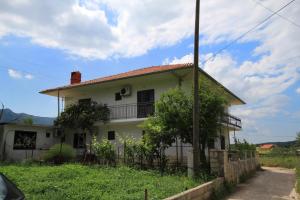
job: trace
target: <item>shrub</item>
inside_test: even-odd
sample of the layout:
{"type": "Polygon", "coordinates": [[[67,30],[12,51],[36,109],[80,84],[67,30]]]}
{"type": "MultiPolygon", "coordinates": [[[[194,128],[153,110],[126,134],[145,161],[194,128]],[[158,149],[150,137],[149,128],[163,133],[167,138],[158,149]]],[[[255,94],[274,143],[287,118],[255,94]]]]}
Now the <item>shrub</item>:
{"type": "Polygon", "coordinates": [[[115,150],[114,146],[109,140],[105,139],[104,139],[100,142],[97,141],[95,136],[94,138],[93,136],[92,145],[92,151],[96,154],[97,158],[101,160],[101,159],[106,163],[110,164],[115,162],[115,150]]]}
{"type": "Polygon", "coordinates": [[[137,139],[129,137],[125,137],[120,140],[120,142],[124,144],[124,148],[125,164],[132,166],[138,165],[141,168],[145,167],[145,164],[150,167],[153,167],[153,162],[156,157],[157,159],[157,155],[155,151],[151,145],[145,141],[145,136],[141,139],[137,139]]]}
{"type": "Polygon", "coordinates": [[[45,161],[48,161],[53,162],[56,164],[60,164],[71,160],[75,158],[75,153],[73,149],[70,145],[64,144],[55,144],[55,145],[51,147],[49,151],[45,153],[44,157],[45,161]]]}

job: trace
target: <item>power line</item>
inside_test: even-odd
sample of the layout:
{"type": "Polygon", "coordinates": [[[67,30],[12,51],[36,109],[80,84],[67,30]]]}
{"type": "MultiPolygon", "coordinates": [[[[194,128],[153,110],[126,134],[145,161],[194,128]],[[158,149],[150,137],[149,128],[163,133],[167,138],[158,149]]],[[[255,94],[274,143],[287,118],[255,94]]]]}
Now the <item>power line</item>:
{"type": "Polygon", "coordinates": [[[204,65],[209,61],[215,58],[216,55],[222,52],[226,49],[230,47],[235,43],[244,37],[249,33],[256,29],[258,27],[263,24],[270,19],[275,15],[287,7],[295,1],[296,0],[291,0],[290,2],[286,4],[275,12],[274,12],[259,23],[254,26],[247,31],[242,34],[236,38],[231,42],[218,50],[211,56],[207,59],[204,61],[202,65],[204,65]]]}
{"type": "Polygon", "coordinates": [[[254,0],[251,0],[258,5],[259,5],[269,11],[276,14],[278,16],[292,24],[297,27],[300,28],[300,25],[296,23],[288,18],[284,16],[279,14],[280,13],[276,13],[271,9],[265,6],[265,5],[258,1],[254,0]]]}

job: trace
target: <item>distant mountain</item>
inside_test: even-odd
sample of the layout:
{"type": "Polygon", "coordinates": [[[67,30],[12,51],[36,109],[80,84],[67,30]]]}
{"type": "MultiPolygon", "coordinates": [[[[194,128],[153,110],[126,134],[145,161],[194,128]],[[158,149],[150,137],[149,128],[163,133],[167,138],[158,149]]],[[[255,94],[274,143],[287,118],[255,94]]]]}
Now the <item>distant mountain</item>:
{"type": "Polygon", "coordinates": [[[296,141],[289,141],[285,142],[269,142],[257,144],[255,145],[258,146],[265,144],[274,144],[280,147],[288,147],[295,146],[296,145],[296,141]]]}
{"type": "Polygon", "coordinates": [[[1,121],[0,119],[0,123],[10,123],[8,122],[17,123],[23,123],[23,120],[27,118],[32,118],[33,122],[33,124],[44,125],[53,125],[53,122],[55,118],[45,117],[43,117],[31,115],[24,113],[16,113],[9,109],[4,109],[3,115],[1,121]]]}

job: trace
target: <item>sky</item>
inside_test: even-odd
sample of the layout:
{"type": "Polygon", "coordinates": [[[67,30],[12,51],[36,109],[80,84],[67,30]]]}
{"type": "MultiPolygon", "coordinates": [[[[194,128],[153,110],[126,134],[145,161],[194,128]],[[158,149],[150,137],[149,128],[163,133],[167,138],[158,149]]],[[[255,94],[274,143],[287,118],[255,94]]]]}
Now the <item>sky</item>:
{"type": "MultiPolygon", "coordinates": [[[[0,0],[0,101],[7,107],[18,113],[22,112],[36,115],[53,117],[57,115],[57,99],[37,93],[44,89],[68,84],[71,71],[80,70],[84,80],[110,75],[144,67],[156,65],[193,62],[193,40],[195,0],[189,0],[71,0],[53,0],[49,1],[31,0],[0,0]]],[[[203,69],[245,101],[247,105],[231,107],[231,113],[242,118],[243,130],[236,134],[239,139],[245,139],[252,143],[294,140],[300,127],[300,0],[201,0],[200,19],[200,65],[203,69]],[[256,26],[283,6],[282,10],[260,25],[256,26]],[[229,44],[231,45],[223,51],[218,51],[229,44]],[[241,35],[245,36],[237,40],[241,35]]]]}

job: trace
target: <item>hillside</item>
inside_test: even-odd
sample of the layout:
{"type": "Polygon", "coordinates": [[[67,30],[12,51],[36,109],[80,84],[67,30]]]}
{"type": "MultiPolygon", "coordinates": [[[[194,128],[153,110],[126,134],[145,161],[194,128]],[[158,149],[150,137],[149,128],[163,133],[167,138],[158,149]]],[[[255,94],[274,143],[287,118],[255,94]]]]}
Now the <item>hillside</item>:
{"type": "Polygon", "coordinates": [[[46,125],[53,125],[53,122],[55,118],[45,117],[43,117],[31,115],[24,113],[16,113],[9,109],[4,109],[4,111],[1,121],[0,119],[0,123],[10,123],[8,122],[17,123],[22,123],[24,119],[28,118],[32,118],[33,120],[33,124],[46,125]]]}

